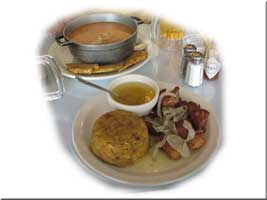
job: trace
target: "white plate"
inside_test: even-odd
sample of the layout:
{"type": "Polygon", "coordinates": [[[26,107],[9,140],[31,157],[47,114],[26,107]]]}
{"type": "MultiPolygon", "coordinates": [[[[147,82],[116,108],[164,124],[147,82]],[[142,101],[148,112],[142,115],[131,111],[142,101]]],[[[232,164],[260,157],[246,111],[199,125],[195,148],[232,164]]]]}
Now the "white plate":
{"type": "MultiPolygon", "coordinates": [[[[123,75],[128,74],[140,68],[146,64],[150,59],[152,56],[152,45],[148,38],[147,31],[148,27],[144,26],[139,26],[138,33],[138,40],[140,40],[147,45],[146,51],[147,50],[148,51],[148,55],[147,59],[130,67],[127,69],[120,72],[113,72],[100,74],[92,75],[80,75],[78,76],[86,80],[101,80],[110,78],[114,78],[123,75]]],[[[56,61],[56,62],[59,67],[62,74],[63,75],[70,78],[75,78],[75,75],[67,70],[67,68],[66,64],[75,62],[75,60],[68,47],[67,46],[63,47],[59,46],[56,42],[53,42],[49,48],[48,50],[48,54],[53,57],[56,61]]]]}
{"type": "MultiPolygon", "coordinates": [[[[207,141],[205,145],[199,150],[195,152],[188,158],[184,158],[175,161],[170,159],[161,151],[157,156],[157,161],[152,161],[150,154],[148,154],[134,165],[128,167],[122,168],[111,165],[104,162],[95,156],[91,151],[89,147],[90,138],[92,133],[91,130],[96,119],[106,112],[113,110],[108,103],[105,94],[100,94],[83,105],[75,118],[73,125],[73,141],[74,147],[79,157],[87,167],[88,167],[99,174],[107,178],[121,183],[135,185],[144,185],[151,186],[168,184],[179,181],[184,178],[187,177],[202,168],[207,162],[218,145],[219,139],[219,131],[215,115],[210,105],[198,96],[194,95],[180,87],[180,96],[186,100],[191,100],[199,104],[210,112],[206,133],[205,133],[207,141]]],[[[172,89],[174,85],[161,82],[158,82],[160,88],[172,89]]]]}

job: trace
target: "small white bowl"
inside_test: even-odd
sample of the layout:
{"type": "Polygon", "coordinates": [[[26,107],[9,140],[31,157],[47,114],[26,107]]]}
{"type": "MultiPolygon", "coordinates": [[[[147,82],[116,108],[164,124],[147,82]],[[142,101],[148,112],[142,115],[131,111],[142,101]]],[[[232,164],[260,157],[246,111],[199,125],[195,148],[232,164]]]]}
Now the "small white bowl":
{"type": "Polygon", "coordinates": [[[114,80],[109,84],[108,89],[112,90],[119,85],[124,83],[131,82],[138,82],[146,84],[150,86],[154,89],[155,93],[155,96],[149,102],[139,105],[128,105],[122,104],[116,101],[112,98],[110,94],[107,94],[108,101],[111,107],[115,108],[116,109],[124,110],[137,113],[140,117],[141,116],[147,115],[156,104],[159,96],[159,88],[156,82],[150,78],[142,75],[132,74],[130,75],[126,75],[118,78],[114,80]]]}

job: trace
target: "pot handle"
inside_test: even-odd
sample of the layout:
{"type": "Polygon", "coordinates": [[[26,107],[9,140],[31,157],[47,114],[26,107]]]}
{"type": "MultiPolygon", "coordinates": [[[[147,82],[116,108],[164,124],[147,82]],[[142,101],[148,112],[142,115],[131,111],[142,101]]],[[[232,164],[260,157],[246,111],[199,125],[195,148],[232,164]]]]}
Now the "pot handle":
{"type": "Polygon", "coordinates": [[[131,16],[131,18],[135,20],[138,25],[146,23],[140,18],[135,16],[131,16]]]}
{"type": "Polygon", "coordinates": [[[66,40],[66,38],[62,35],[58,35],[60,36],[56,36],[55,39],[58,45],[63,46],[65,46],[74,43],[68,40],[66,40]],[[63,39],[65,40],[62,40],[63,39]]]}

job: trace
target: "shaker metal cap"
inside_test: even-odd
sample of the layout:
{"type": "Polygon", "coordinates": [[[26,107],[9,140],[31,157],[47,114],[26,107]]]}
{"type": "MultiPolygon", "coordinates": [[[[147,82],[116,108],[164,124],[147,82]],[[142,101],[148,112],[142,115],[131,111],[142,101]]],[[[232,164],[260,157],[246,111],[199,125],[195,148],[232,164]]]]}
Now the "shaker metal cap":
{"type": "Polygon", "coordinates": [[[197,51],[195,50],[197,49],[195,45],[191,44],[188,44],[184,47],[183,51],[184,49],[184,54],[187,55],[193,51],[197,51]]]}
{"type": "Polygon", "coordinates": [[[203,58],[203,57],[202,53],[201,53],[197,51],[193,51],[192,53],[191,51],[190,57],[190,61],[194,63],[194,64],[198,64],[202,62],[203,58]]]}

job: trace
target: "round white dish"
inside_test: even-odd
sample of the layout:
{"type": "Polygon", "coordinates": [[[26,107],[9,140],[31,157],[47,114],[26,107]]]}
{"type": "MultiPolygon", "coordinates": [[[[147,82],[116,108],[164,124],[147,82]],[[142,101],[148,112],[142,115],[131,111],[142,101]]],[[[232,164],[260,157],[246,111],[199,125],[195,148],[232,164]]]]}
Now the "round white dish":
{"type": "Polygon", "coordinates": [[[120,109],[128,111],[137,113],[140,117],[141,116],[147,115],[157,102],[157,101],[159,94],[159,88],[156,82],[150,78],[146,76],[137,74],[132,74],[128,75],[122,76],[114,80],[109,84],[108,89],[112,91],[114,88],[123,83],[134,82],[139,82],[144,83],[150,86],[154,89],[155,93],[155,96],[148,102],[144,104],[140,105],[128,105],[122,104],[114,100],[108,92],[107,97],[107,98],[110,105],[112,107],[115,109],[120,109]]]}
{"type": "MultiPolygon", "coordinates": [[[[104,162],[95,156],[91,151],[89,147],[91,132],[95,120],[103,114],[114,109],[109,104],[105,95],[106,94],[100,94],[83,105],[77,114],[73,124],[73,133],[72,137],[75,150],[81,161],[88,167],[98,174],[102,175],[104,177],[120,183],[134,185],[152,186],[170,184],[181,180],[195,173],[205,166],[217,148],[219,141],[219,130],[215,114],[211,106],[206,101],[184,89],[180,87],[180,96],[186,100],[191,100],[199,104],[210,112],[210,114],[207,126],[206,136],[207,142],[201,149],[195,152],[188,158],[183,158],[177,161],[171,160],[163,153],[160,151],[155,162],[154,162],[149,154],[132,166],[122,168],[111,165],[104,162]]],[[[159,87],[162,88],[172,89],[174,85],[162,82],[158,82],[159,87]]]]}

